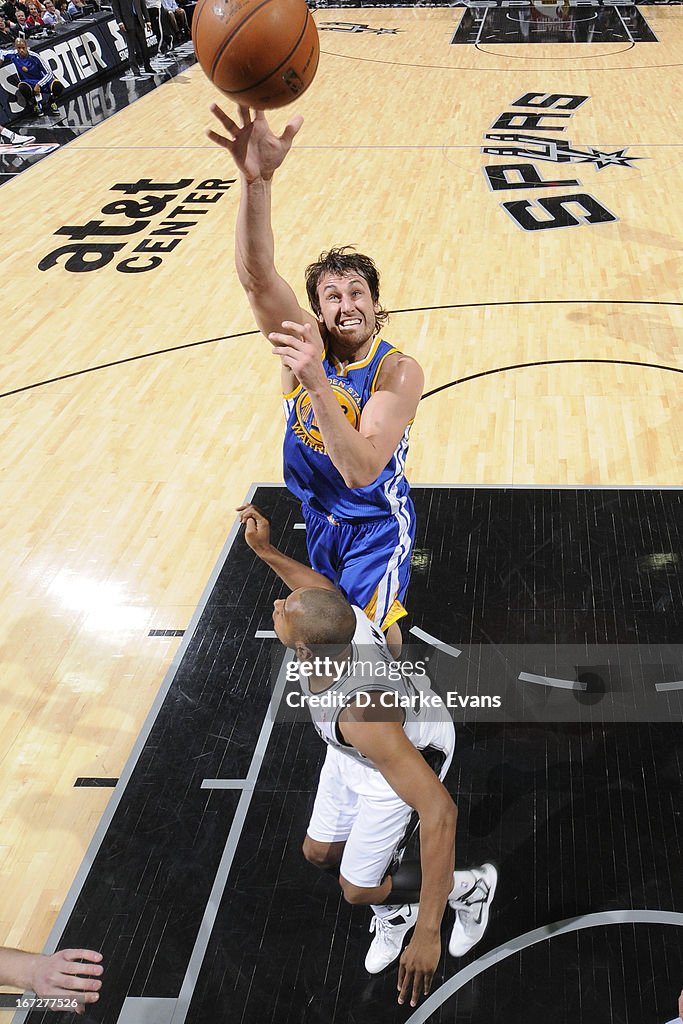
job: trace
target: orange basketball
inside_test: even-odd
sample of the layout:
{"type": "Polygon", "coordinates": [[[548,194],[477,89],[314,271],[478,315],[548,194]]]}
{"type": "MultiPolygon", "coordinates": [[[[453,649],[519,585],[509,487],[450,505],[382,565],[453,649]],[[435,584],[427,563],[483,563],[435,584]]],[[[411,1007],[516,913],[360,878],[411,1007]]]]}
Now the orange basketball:
{"type": "Polygon", "coordinates": [[[284,106],[298,98],[307,88],[315,76],[319,59],[319,43],[316,25],[304,0],[199,0],[193,14],[192,35],[195,52],[204,72],[220,90],[236,103],[259,109],[272,109],[284,106]]]}

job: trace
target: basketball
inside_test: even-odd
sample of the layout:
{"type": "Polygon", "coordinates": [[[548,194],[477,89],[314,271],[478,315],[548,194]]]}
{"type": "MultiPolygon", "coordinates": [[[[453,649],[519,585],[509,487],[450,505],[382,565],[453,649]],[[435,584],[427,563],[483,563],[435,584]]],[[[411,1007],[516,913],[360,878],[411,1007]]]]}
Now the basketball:
{"type": "Polygon", "coordinates": [[[196,56],[205,73],[218,89],[236,103],[264,110],[285,106],[303,94],[315,76],[319,59],[319,43],[316,25],[304,0],[199,0],[193,16],[192,37],[196,56]]]}

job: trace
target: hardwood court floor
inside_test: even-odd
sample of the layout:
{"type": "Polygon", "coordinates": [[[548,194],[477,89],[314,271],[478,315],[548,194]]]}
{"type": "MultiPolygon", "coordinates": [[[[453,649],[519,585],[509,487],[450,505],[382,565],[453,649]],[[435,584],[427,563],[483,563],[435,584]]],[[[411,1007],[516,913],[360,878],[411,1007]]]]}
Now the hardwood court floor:
{"type": "MultiPolygon", "coordinates": [[[[118,778],[179,641],[149,633],[186,627],[233,522],[233,510],[255,480],[280,481],[281,421],[273,362],[234,276],[232,251],[237,194],[229,158],[202,137],[213,90],[195,67],[117,114],[4,186],[2,278],[6,297],[0,430],[2,441],[3,650],[0,813],[2,818],[0,942],[42,948],[110,795],[108,788],[73,787],[77,777],[118,778]],[[74,240],[124,245],[105,267],[79,273],[39,263],[71,240],[60,230],[91,224],[135,231],[74,240]],[[130,199],[113,186],[151,180],[170,200],[160,213],[133,207],[102,208],[130,199]],[[147,273],[121,271],[143,239],[182,239],[147,273]],[[153,235],[170,219],[188,224],[183,236],[153,235]]],[[[276,183],[275,220],[279,269],[300,289],[305,264],[329,244],[352,242],[375,257],[383,272],[383,298],[393,314],[388,335],[424,364],[428,392],[413,432],[409,472],[415,484],[680,487],[683,207],[680,62],[683,7],[642,8],[659,43],[452,47],[459,9],[318,11],[323,56],[317,80],[295,109],[305,115],[305,125],[276,183]],[[531,134],[639,158],[628,167],[484,156],[485,136],[504,113],[539,113],[514,103],[530,93],[587,97],[558,131],[531,134]],[[618,220],[525,232],[500,203],[581,193],[618,220]],[[580,180],[580,186],[491,191],[481,167],[531,162],[542,179],[580,180]],[[325,30],[323,22],[357,20],[366,26],[398,29],[397,34],[341,33],[325,30]]],[[[288,114],[271,118],[279,129],[288,114]]]]}

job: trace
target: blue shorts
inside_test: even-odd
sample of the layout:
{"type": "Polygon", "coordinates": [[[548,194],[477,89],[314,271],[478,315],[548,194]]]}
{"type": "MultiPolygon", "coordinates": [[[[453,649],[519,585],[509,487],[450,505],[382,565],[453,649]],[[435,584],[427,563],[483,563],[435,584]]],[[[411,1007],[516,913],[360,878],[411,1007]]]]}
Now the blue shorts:
{"type": "Polygon", "coordinates": [[[410,577],[410,559],[415,536],[415,515],[412,503],[409,498],[399,515],[376,520],[332,522],[325,516],[302,504],[302,509],[306,526],[307,549],[312,568],[337,585],[351,603],[361,607],[373,622],[384,630],[407,613],[403,604],[410,577]]]}

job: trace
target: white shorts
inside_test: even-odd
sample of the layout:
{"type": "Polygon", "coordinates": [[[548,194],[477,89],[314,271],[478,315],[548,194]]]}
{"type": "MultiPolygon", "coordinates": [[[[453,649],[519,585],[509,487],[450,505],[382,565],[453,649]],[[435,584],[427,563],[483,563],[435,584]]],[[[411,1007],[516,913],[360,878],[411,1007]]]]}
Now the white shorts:
{"type": "MultiPolygon", "coordinates": [[[[341,875],[354,886],[372,888],[381,884],[396,852],[408,837],[406,833],[414,811],[393,790],[378,770],[366,766],[330,745],[323,765],[307,834],[311,839],[323,843],[346,842],[340,868],[341,875]]],[[[439,771],[439,778],[443,779],[450,765],[455,747],[455,730],[451,721],[433,723],[430,728],[429,746],[441,751],[445,759],[439,771]]]]}

